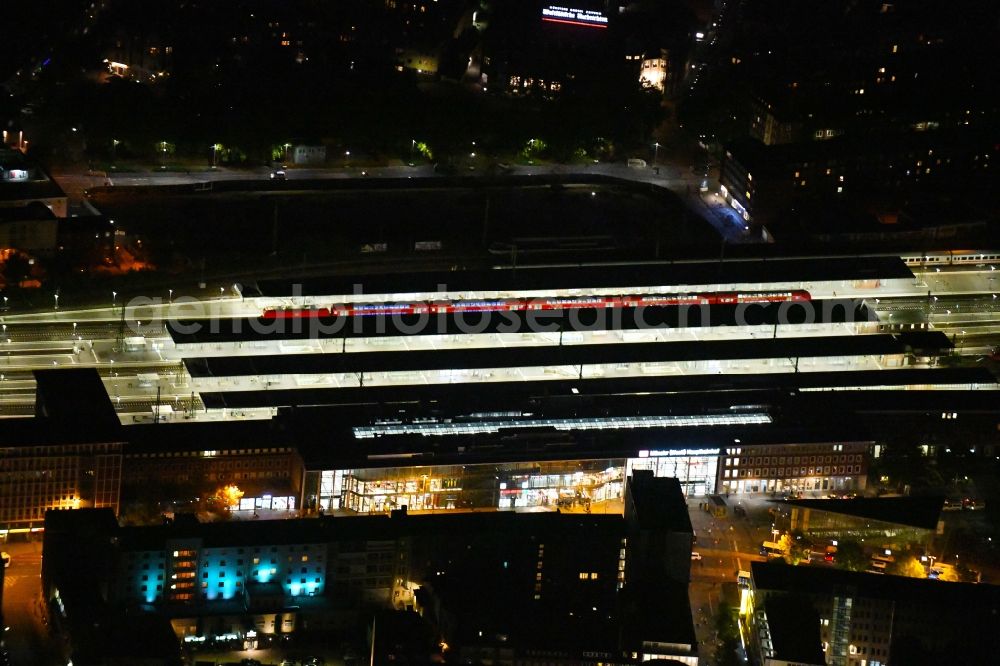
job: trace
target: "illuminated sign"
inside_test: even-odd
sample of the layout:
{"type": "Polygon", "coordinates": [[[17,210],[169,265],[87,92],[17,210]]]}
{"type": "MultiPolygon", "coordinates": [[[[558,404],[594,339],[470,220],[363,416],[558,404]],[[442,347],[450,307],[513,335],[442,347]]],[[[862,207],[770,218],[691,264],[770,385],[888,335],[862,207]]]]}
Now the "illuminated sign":
{"type": "Polygon", "coordinates": [[[721,453],[720,449],[686,449],[664,450],[641,450],[637,453],[639,458],[659,457],[677,457],[700,456],[716,456],[721,453]]]}
{"type": "Polygon", "coordinates": [[[587,10],[557,6],[548,6],[542,10],[542,20],[548,22],[561,23],[599,28],[607,28],[608,18],[599,11],[587,10]]]}

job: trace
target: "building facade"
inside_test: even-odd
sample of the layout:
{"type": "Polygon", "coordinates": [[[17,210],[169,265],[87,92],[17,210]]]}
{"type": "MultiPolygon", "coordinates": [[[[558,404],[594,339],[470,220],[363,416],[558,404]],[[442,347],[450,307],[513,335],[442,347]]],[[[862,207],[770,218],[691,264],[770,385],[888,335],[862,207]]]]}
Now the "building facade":
{"type": "Polygon", "coordinates": [[[78,443],[13,446],[0,448],[0,534],[41,529],[46,511],[85,508],[110,508],[118,512],[122,470],[122,443],[104,443],[78,443]]]}
{"type": "Polygon", "coordinates": [[[750,447],[735,446],[726,448],[719,463],[718,492],[729,493],[842,492],[859,492],[866,489],[870,449],[874,442],[846,442],[842,443],[761,445],[750,447]]]}
{"type": "Polygon", "coordinates": [[[778,619],[768,616],[767,605],[779,597],[804,596],[818,615],[819,635],[826,664],[833,666],[883,666],[894,663],[989,663],[992,659],[992,641],[982,640],[994,630],[995,617],[1000,610],[1000,587],[957,583],[942,583],[932,580],[851,572],[827,567],[778,565],[755,562],[751,564],[751,583],[741,610],[741,618],[750,637],[749,646],[760,660],[773,654],[768,637],[782,629],[774,626],[778,619]]]}
{"type": "Polygon", "coordinates": [[[208,495],[227,485],[236,485],[243,493],[234,511],[252,511],[256,510],[295,511],[301,507],[303,465],[301,457],[294,447],[261,443],[207,450],[201,448],[159,447],[147,442],[132,447],[124,457],[124,489],[129,496],[148,495],[151,487],[187,488],[199,496],[208,495]]]}

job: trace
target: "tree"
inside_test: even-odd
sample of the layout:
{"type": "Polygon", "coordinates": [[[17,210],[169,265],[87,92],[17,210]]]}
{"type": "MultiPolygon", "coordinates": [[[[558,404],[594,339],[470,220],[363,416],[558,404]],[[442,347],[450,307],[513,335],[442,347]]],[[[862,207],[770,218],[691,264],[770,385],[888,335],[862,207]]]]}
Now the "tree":
{"type": "Polygon", "coordinates": [[[838,544],[835,558],[835,562],[838,567],[852,571],[860,571],[866,569],[868,561],[863,548],[860,543],[853,541],[842,541],[838,544]]]}
{"type": "Polygon", "coordinates": [[[240,500],[245,493],[234,484],[230,484],[218,490],[215,497],[225,506],[231,509],[239,506],[240,500]]]}
{"type": "Polygon", "coordinates": [[[4,262],[2,272],[4,281],[8,289],[19,287],[21,283],[30,273],[31,268],[28,259],[22,254],[15,251],[11,251],[4,262]]]}
{"type": "Polygon", "coordinates": [[[790,540],[790,549],[785,553],[785,558],[789,564],[797,565],[801,562],[808,562],[810,558],[811,548],[809,542],[801,538],[790,540]]]}
{"type": "Polygon", "coordinates": [[[892,572],[897,575],[918,578],[927,578],[927,572],[923,566],[915,556],[911,555],[898,559],[892,572]]]}
{"type": "Polygon", "coordinates": [[[735,608],[723,601],[719,605],[714,618],[718,644],[717,663],[726,666],[735,666],[741,662],[737,657],[737,651],[739,644],[739,631],[737,621],[737,612],[735,608]]]}

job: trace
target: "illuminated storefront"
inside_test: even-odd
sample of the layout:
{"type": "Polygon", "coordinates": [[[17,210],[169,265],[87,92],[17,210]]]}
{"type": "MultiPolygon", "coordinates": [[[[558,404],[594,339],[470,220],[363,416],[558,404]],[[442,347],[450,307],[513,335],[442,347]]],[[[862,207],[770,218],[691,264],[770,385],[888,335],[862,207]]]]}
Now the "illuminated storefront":
{"type": "Polygon", "coordinates": [[[640,451],[637,457],[487,464],[329,470],[318,473],[317,496],[310,498],[318,510],[329,511],[345,510],[360,513],[383,513],[406,506],[408,511],[492,509],[509,510],[583,510],[620,511],[626,477],[636,469],[653,471],[655,475],[679,478],[687,496],[715,492],[719,449],[679,449],[660,451],[640,451]]]}
{"type": "Polygon", "coordinates": [[[673,477],[678,479],[687,497],[710,494],[716,491],[716,481],[720,450],[716,448],[706,448],[704,449],[684,449],[639,451],[639,458],[629,459],[628,475],[634,470],[652,470],[657,477],[673,477]]]}
{"type": "Polygon", "coordinates": [[[549,463],[512,470],[498,477],[498,509],[509,509],[539,507],[570,509],[577,507],[587,509],[597,502],[620,500],[624,494],[624,459],[603,461],[599,460],[549,463]]]}

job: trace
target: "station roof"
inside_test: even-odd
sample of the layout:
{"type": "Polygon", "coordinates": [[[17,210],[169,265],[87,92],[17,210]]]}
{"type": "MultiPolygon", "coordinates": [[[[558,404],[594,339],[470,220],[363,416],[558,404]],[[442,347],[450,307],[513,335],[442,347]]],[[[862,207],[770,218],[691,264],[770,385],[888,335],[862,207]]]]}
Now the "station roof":
{"type": "MultiPolygon", "coordinates": [[[[925,434],[942,430],[954,436],[955,422],[974,434],[994,433],[1000,410],[995,391],[940,390],[936,391],[873,390],[869,391],[759,392],[713,396],[705,394],[683,396],[683,400],[641,402],[637,395],[633,411],[651,414],[733,414],[721,406],[727,402],[770,414],[772,423],[745,423],[704,426],[582,428],[574,426],[565,430],[540,426],[518,430],[504,428],[491,432],[457,430],[451,434],[387,434],[365,439],[355,437],[351,427],[394,415],[406,422],[415,422],[417,417],[458,424],[457,413],[398,403],[371,407],[371,411],[320,407],[291,409],[269,422],[260,420],[262,435],[242,441],[260,441],[263,436],[295,442],[308,469],[366,468],[556,460],[601,459],[636,456],[641,450],[721,449],[739,440],[742,446],[871,442],[906,431],[925,434]],[[942,409],[962,412],[959,421],[939,419],[942,409]],[[973,410],[988,412],[981,420],[967,415],[973,410]],[[699,399],[706,403],[698,410],[699,399]]],[[[600,399],[593,402],[552,406],[544,402],[532,406],[534,415],[539,419],[554,413],[578,413],[581,417],[604,416],[600,399]]],[[[612,413],[628,409],[628,400],[622,397],[607,409],[612,413]]],[[[517,414],[524,414],[525,402],[512,407],[517,414]]]]}
{"type": "MultiPolygon", "coordinates": [[[[192,377],[349,373],[550,366],[750,359],[885,355],[906,353],[909,347],[898,336],[880,334],[874,335],[809,337],[745,340],[697,341],[588,345],[567,345],[556,347],[489,348],[460,350],[428,350],[351,353],[328,353],[188,358],[183,361],[192,377]]],[[[940,331],[910,335],[911,342],[919,341],[923,347],[950,348],[952,343],[940,331]]]]}
{"type": "Polygon", "coordinates": [[[566,399],[602,400],[607,396],[628,396],[636,394],[679,393],[719,395],[736,391],[798,390],[814,388],[925,385],[955,386],[996,384],[997,380],[986,368],[906,368],[889,371],[881,370],[715,375],[690,375],[663,377],[596,378],[586,380],[552,380],[544,382],[525,382],[515,381],[490,383],[490,391],[469,391],[467,386],[459,384],[390,386],[372,386],[357,388],[288,389],[261,391],[203,392],[200,395],[206,407],[240,409],[263,407],[339,407],[425,404],[461,412],[503,410],[543,400],[566,399]]]}
{"type": "MultiPolygon", "coordinates": [[[[739,440],[742,446],[859,442],[872,443],[881,437],[911,430],[925,434],[941,427],[954,437],[955,424],[993,434],[1000,412],[996,392],[987,390],[888,390],[800,392],[783,390],[727,391],[688,394],[612,395],[588,394],[499,396],[491,403],[492,391],[468,391],[462,387],[450,387],[484,398],[482,402],[434,401],[431,387],[424,387],[426,401],[373,402],[281,410],[275,419],[212,423],[172,423],[124,428],[133,444],[128,451],[201,450],[247,447],[295,447],[309,469],[357,469],[461,464],[493,464],[634,457],[642,450],[721,449],[739,440]],[[493,417],[472,412],[511,412],[511,422],[527,415],[539,419],[554,416],[603,417],[616,414],[727,414],[731,404],[771,414],[773,422],[731,425],[556,430],[546,427],[449,434],[387,434],[365,439],[354,436],[353,427],[391,419],[413,423],[426,418],[453,423],[493,417]],[[962,419],[941,421],[941,411],[960,411],[962,419]],[[986,414],[981,420],[972,417],[977,413],[986,414]]],[[[585,381],[580,390],[592,390],[585,381]]],[[[881,371],[890,376],[898,371],[881,371]]]]}
{"type": "Polygon", "coordinates": [[[554,332],[716,327],[723,326],[772,326],[779,323],[779,334],[788,325],[823,323],[866,322],[874,318],[866,306],[847,298],[806,302],[767,303],[681,307],[609,308],[578,308],[564,310],[421,315],[375,315],[355,317],[274,320],[270,321],[254,318],[204,320],[172,320],[167,323],[168,332],[176,344],[355,338],[373,338],[397,336],[554,332]]]}
{"type": "MultiPolygon", "coordinates": [[[[472,292],[495,291],[507,292],[564,289],[622,288],[667,286],[729,284],[801,283],[828,281],[912,278],[912,273],[898,256],[877,256],[860,258],[840,257],[823,258],[737,259],[718,261],[683,261],[637,264],[589,266],[525,267],[502,269],[321,277],[296,280],[261,280],[257,282],[257,295],[268,297],[314,296],[356,294],[359,288],[369,294],[395,294],[452,291],[472,292]]],[[[246,295],[254,295],[250,289],[246,295]]]]}
{"type": "Polygon", "coordinates": [[[787,500],[781,503],[800,508],[827,512],[930,530],[935,530],[944,504],[944,497],[925,496],[909,496],[905,497],[855,498],[851,499],[807,499],[787,500]]]}

